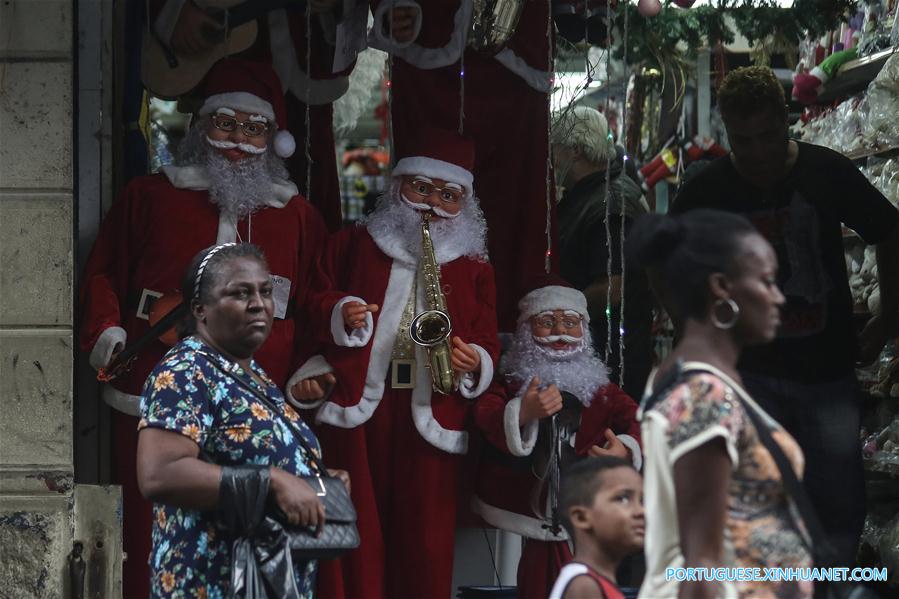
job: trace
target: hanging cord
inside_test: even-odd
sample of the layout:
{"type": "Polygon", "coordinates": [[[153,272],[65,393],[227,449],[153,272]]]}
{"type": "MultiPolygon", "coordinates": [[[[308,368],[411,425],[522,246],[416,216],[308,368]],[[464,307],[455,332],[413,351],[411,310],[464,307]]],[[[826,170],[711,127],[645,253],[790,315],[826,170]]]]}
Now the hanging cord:
{"type": "MultiPolygon", "coordinates": [[[[393,84],[392,77],[394,60],[394,56],[393,52],[388,52],[388,58],[386,66],[387,74],[387,81],[386,85],[387,89],[387,113],[386,117],[387,121],[387,132],[388,136],[387,141],[388,157],[392,168],[396,161],[394,150],[394,139],[392,109],[393,84]]],[[[394,7],[389,8],[389,19],[388,30],[391,44],[391,48],[395,41],[393,33],[393,15],[394,7]]]]}
{"type": "Polygon", "coordinates": [[[311,145],[311,133],[310,128],[311,124],[310,109],[310,97],[312,80],[311,65],[311,37],[312,33],[311,20],[312,15],[311,10],[312,3],[307,1],[306,16],[306,74],[308,82],[306,86],[305,95],[305,133],[304,148],[306,163],[306,171],[305,194],[307,201],[312,202],[311,179],[312,168],[311,145]]]}
{"type": "MultiPolygon", "coordinates": [[[[487,547],[489,552],[494,573],[500,590],[504,589],[500,575],[498,571],[497,563],[487,532],[486,528],[482,527],[482,531],[484,536],[487,547]]],[[[501,529],[496,529],[499,534],[501,531],[501,529]]]]}
{"type": "MultiPolygon", "coordinates": [[[[622,205],[620,229],[620,255],[621,273],[619,313],[619,383],[623,384],[625,377],[625,331],[624,327],[625,319],[625,304],[626,264],[625,247],[626,211],[622,205]]],[[[629,159],[626,144],[626,135],[628,122],[627,97],[629,77],[628,68],[628,38],[629,12],[625,1],[621,4],[624,15],[623,48],[623,72],[624,90],[622,107],[621,132],[620,139],[624,139],[623,147],[625,148],[621,176],[627,176],[627,163],[629,159]]]]}
{"type": "MultiPolygon", "coordinates": [[[[614,149],[611,132],[608,128],[608,118],[610,111],[611,85],[611,53],[610,48],[606,47],[606,78],[605,115],[607,122],[607,150],[604,197],[605,211],[604,220],[606,237],[607,277],[606,307],[605,312],[607,328],[605,355],[607,363],[611,355],[612,333],[612,287],[611,282],[613,263],[612,257],[610,220],[611,214],[610,198],[611,194],[611,183],[610,172],[612,156],[614,149]]],[[[611,18],[606,19],[606,45],[609,46],[611,42],[611,18]]],[[[607,16],[611,15],[611,0],[606,0],[607,16]]]]}
{"type": "Polygon", "coordinates": [[[393,54],[389,54],[386,67],[387,71],[387,95],[386,99],[387,103],[387,127],[388,137],[387,141],[388,155],[391,165],[395,165],[394,144],[393,122],[392,113],[392,96],[393,92],[392,83],[393,59],[393,54]]]}
{"type": "Polygon", "coordinates": [[[464,117],[465,95],[465,64],[464,60],[465,52],[465,44],[463,44],[460,54],[460,69],[459,73],[460,89],[460,98],[459,121],[458,131],[460,136],[464,134],[464,117]]]}
{"type": "Polygon", "coordinates": [[[549,497],[549,505],[551,518],[550,531],[555,535],[559,534],[560,530],[560,522],[559,499],[561,479],[562,442],[562,437],[557,413],[551,417],[552,443],[552,452],[550,456],[550,483],[548,491],[549,497]]]}
{"type": "Polygon", "coordinates": [[[547,0],[547,27],[546,31],[547,51],[547,72],[550,78],[549,83],[549,90],[547,94],[547,138],[546,171],[545,177],[546,181],[546,222],[545,233],[546,237],[545,270],[547,274],[551,271],[552,239],[552,195],[555,184],[552,168],[552,97],[555,80],[554,75],[555,71],[553,59],[552,28],[552,11],[551,0],[547,0]]]}
{"type": "Polygon", "coordinates": [[[675,172],[675,176],[677,180],[677,189],[680,189],[681,182],[683,173],[685,169],[684,160],[684,155],[683,144],[679,141],[685,139],[685,131],[686,103],[682,103],[682,107],[678,122],[675,138],[678,155],[677,166],[675,172]]]}

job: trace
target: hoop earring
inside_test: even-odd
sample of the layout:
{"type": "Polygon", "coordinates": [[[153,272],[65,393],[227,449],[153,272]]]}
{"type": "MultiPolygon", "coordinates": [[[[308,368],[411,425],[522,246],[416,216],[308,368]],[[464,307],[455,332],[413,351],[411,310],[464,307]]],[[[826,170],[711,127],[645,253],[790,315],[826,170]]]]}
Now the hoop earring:
{"type": "Polygon", "coordinates": [[[713,304],[713,308],[710,315],[710,320],[715,327],[724,330],[732,329],[736,324],[739,318],[740,313],[740,309],[737,303],[733,300],[729,298],[727,300],[719,299],[713,304]],[[727,305],[731,311],[731,316],[729,320],[725,321],[720,320],[717,315],[718,310],[722,305],[727,305]]]}

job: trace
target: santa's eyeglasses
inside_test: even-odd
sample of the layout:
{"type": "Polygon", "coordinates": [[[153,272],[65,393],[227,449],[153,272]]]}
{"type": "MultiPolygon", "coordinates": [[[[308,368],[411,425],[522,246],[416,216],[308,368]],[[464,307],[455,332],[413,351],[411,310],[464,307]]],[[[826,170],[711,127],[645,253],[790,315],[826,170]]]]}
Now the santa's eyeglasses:
{"type": "Polygon", "coordinates": [[[256,137],[264,134],[269,130],[269,126],[266,122],[258,121],[238,121],[236,118],[225,115],[217,114],[212,116],[211,120],[214,127],[225,132],[232,132],[239,126],[241,130],[246,137],[256,137]]]}
{"type": "Polygon", "coordinates": [[[538,327],[551,330],[555,328],[557,324],[561,324],[565,330],[572,330],[581,324],[581,318],[573,316],[565,316],[561,318],[557,318],[553,316],[546,315],[534,317],[533,322],[538,327]]]}
{"type": "Polygon", "coordinates": [[[455,204],[461,201],[464,197],[464,189],[453,187],[438,187],[429,180],[417,177],[413,178],[404,177],[404,182],[410,187],[411,191],[422,198],[426,198],[430,196],[435,192],[439,192],[439,196],[442,202],[450,204],[455,204]]]}

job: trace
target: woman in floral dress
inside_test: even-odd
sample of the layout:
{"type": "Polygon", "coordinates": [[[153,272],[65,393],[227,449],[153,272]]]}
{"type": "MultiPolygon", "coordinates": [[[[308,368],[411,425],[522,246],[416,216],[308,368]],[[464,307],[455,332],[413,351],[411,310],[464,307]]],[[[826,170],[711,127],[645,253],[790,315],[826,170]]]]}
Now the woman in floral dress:
{"type": "Polygon", "coordinates": [[[647,269],[654,290],[681,331],[681,339],[671,355],[665,358],[649,381],[642,410],[647,528],[645,546],[648,569],[639,596],[649,598],[812,599],[812,582],[792,580],[761,580],[765,568],[806,568],[812,565],[809,539],[802,520],[786,492],[778,466],[762,442],[747,410],[756,412],[800,479],[805,459],[796,441],[743,391],[736,363],[744,346],[773,340],[779,324],[779,309],[785,300],[776,284],[777,261],[773,249],[746,219],[729,213],[699,210],[677,217],[652,215],[637,223],[628,244],[639,262],[647,269]],[[682,580],[668,575],[672,568],[731,568],[721,580],[682,580]]]}
{"type": "MultiPolygon", "coordinates": [[[[319,445],[314,435],[284,399],[281,392],[251,357],[270,334],[273,316],[272,283],[265,259],[256,247],[248,244],[228,244],[200,252],[186,275],[183,287],[192,311],[181,330],[182,339],[155,368],[145,385],[142,402],[137,465],[141,492],[154,503],[155,518],[150,559],[152,597],[215,599],[228,597],[231,585],[231,549],[234,535],[225,528],[217,511],[223,467],[237,467],[250,464],[270,467],[269,502],[277,505],[291,523],[319,528],[324,522],[324,508],[311,487],[297,476],[314,474],[315,466],[306,448],[318,455],[319,445]],[[274,414],[255,394],[264,394],[282,413],[274,414]]],[[[316,562],[294,562],[294,576],[299,598],[313,596],[316,562]]],[[[344,478],[346,473],[331,472],[344,478]]]]}

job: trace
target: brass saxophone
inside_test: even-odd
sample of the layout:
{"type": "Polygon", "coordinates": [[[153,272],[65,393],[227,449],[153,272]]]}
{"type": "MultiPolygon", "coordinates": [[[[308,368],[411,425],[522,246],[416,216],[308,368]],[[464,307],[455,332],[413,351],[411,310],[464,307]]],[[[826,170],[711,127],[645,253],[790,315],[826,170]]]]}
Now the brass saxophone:
{"type": "Polygon", "coordinates": [[[428,365],[434,391],[444,394],[450,394],[459,386],[451,362],[451,339],[452,326],[446,305],[446,300],[441,288],[440,270],[436,258],[429,228],[431,213],[425,210],[422,214],[422,247],[421,272],[426,304],[426,309],[415,317],[410,326],[410,336],[414,343],[423,347],[428,352],[428,365]]]}

